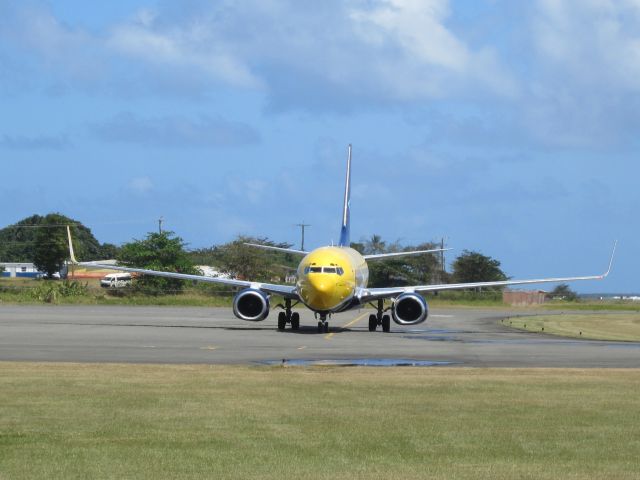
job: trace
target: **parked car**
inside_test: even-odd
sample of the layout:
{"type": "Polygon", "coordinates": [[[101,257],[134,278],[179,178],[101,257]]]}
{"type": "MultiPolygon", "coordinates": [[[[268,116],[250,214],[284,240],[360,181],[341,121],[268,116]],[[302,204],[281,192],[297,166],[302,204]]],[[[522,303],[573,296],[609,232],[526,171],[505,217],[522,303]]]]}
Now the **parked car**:
{"type": "Polygon", "coordinates": [[[131,285],[132,278],[130,273],[112,273],[104,276],[100,281],[101,287],[106,288],[122,288],[131,285]]]}

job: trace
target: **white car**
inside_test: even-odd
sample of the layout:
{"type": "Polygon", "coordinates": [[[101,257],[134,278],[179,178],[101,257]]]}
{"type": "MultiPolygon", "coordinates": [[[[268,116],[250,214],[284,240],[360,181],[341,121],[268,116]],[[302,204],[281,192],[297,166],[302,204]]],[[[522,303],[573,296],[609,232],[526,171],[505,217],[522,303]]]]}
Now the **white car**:
{"type": "Polygon", "coordinates": [[[132,278],[130,273],[112,273],[104,276],[100,281],[101,287],[106,288],[120,288],[125,287],[131,285],[132,278]]]}

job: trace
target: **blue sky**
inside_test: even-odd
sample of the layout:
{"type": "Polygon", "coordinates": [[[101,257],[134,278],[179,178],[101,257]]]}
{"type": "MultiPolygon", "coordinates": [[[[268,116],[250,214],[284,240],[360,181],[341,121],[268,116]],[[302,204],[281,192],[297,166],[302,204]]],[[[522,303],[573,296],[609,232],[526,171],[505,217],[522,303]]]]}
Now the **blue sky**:
{"type": "Polygon", "coordinates": [[[375,234],[407,244],[446,238],[453,248],[476,250],[499,259],[508,275],[518,278],[596,273],[604,269],[613,238],[621,240],[613,274],[605,283],[575,284],[581,292],[638,291],[638,241],[640,93],[640,3],[630,0],[448,1],[444,0],[210,1],[0,1],[0,225],[10,224],[32,214],[58,211],[84,222],[102,242],[123,243],[157,228],[159,216],[194,248],[223,243],[240,233],[299,243],[298,222],[310,223],[306,245],[317,246],[338,240],[346,145],[353,143],[352,238],[356,240],[375,234]]]}

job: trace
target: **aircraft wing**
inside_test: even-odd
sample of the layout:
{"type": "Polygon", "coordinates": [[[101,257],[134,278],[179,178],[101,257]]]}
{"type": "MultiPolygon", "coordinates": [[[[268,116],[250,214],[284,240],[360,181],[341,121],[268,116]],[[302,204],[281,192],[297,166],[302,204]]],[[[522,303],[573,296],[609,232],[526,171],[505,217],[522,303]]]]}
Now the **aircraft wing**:
{"type": "Polygon", "coordinates": [[[373,260],[384,259],[394,257],[414,255],[429,253],[433,253],[447,251],[452,249],[450,248],[441,248],[439,249],[420,250],[412,251],[407,251],[377,254],[363,255],[364,259],[368,261],[373,260]]]}
{"type": "Polygon", "coordinates": [[[294,299],[299,299],[295,286],[289,285],[283,285],[224,278],[201,276],[203,275],[186,274],[174,272],[158,271],[139,268],[115,265],[93,262],[78,262],[75,257],[71,238],[70,229],[67,227],[71,263],[87,268],[105,269],[156,276],[184,280],[223,284],[231,287],[244,288],[253,288],[258,289],[270,294],[275,294],[294,299]]]}
{"type": "Polygon", "coordinates": [[[90,262],[77,262],[73,264],[88,268],[107,269],[169,278],[210,283],[216,283],[239,288],[255,288],[271,294],[275,294],[294,299],[298,299],[295,286],[274,284],[216,277],[210,277],[199,275],[160,271],[106,264],[102,264],[90,262]]]}
{"type": "Polygon", "coordinates": [[[611,270],[617,242],[614,245],[607,271],[599,275],[549,278],[517,280],[494,281],[451,284],[446,284],[424,285],[399,287],[377,288],[371,288],[363,289],[359,296],[361,303],[365,303],[380,299],[395,297],[406,292],[416,292],[421,293],[425,292],[464,289],[517,285],[566,282],[588,280],[601,280],[607,277],[611,270]]]}
{"type": "Polygon", "coordinates": [[[301,250],[280,247],[268,245],[249,243],[244,242],[244,245],[263,249],[268,250],[276,251],[300,255],[307,255],[309,252],[301,250]]]}

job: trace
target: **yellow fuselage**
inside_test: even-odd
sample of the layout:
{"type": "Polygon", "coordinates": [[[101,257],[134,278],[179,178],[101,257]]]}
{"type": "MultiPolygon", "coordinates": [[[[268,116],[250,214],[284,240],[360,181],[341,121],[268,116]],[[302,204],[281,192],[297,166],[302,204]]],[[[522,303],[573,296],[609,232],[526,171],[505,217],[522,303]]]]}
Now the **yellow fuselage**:
{"type": "Polygon", "coordinates": [[[368,279],[368,268],[365,260],[360,253],[349,247],[321,247],[307,254],[300,263],[297,273],[297,290],[304,304],[309,308],[318,312],[335,312],[347,308],[351,302],[357,289],[366,287],[368,279]]]}

